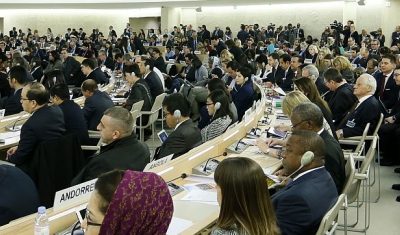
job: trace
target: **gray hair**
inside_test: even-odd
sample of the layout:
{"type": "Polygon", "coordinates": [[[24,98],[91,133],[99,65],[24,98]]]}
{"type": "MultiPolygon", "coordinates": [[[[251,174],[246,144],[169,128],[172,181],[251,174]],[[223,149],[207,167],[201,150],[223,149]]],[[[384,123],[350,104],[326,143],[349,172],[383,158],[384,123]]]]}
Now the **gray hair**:
{"type": "Polygon", "coordinates": [[[104,112],[104,115],[110,117],[112,120],[112,126],[121,133],[122,137],[128,136],[132,134],[134,124],[132,115],[131,114],[127,109],[120,107],[111,107],[104,112]]]}
{"type": "Polygon", "coordinates": [[[317,68],[315,67],[317,66],[312,65],[308,65],[306,66],[301,70],[303,71],[307,71],[311,77],[314,82],[316,81],[319,76],[319,72],[317,68]]]}
{"type": "Polygon", "coordinates": [[[371,87],[371,92],[369,93],[373,95],[375,93],[377,85],[376,80],[372,75],[365,73],[366,74],[362,74],[359,78],[360,80],[360,78],[364,79],[365,86],[366,85],[371,87]]]}
{"type": "Polygon", "coordinates": [[[321,109],[315,104],[311,102],[305,102],[299,104],[293,108],[291,115],[297,114],[300,120],[304,121],[307,120],[313,121],[315,123],[317,127],[322,128],[323,124],[323,115],[321,109]]]}

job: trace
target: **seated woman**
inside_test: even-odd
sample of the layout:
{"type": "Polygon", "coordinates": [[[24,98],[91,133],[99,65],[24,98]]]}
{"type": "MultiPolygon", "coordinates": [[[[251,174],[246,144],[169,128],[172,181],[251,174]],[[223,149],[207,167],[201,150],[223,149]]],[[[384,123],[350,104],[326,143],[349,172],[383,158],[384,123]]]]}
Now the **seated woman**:
{"type": "Polygon", "coordinates": [[[234,103],[237,109],[238,115],[238,120],[241,121],[243,116],[244,116],[246,110],[250,108],[252,106],[254,98],[253,99],[254,92],[253,83],[251,77],[252,76],[251,69],[245,66],[243,66],[237,71],[236,82],[236,89],[231,90],[231,95],[234,103]]]}
{"type": "Polygon", "coordinates": [[[273,206],[271,202],[264,173],[260,165],[253,160],[243,157],[236,157],[234,158],[228,158],[222,161],[217,167],[214,175],[214,179],[217,185],[217,198],[220,205],[220,213],[214,229],[210,235],[236,234],[247,235],[273,235],[280,234],[273,206]]]}
{"type": "Polygon", "coordinates": [[[100,176],[95,184],[95,189],[90,198],[87,208],[86,217],[82,224],[82,228],[86,229],[86,235],[139,234],[166,234],[173,215],[173,202],[166,183],[161,177],[156,174],[149,172],[143,172],[115,170],[100,176]],[[152,187],[143,187],[150,185],[152,187]]]}
{"type": "Polygon", "coordinates": [[[55,85],[62,84],[66,84],[66,83],[63,72],[60,70],[54,70],[45,75],[44,78],[42,82],[42,83],[47,90],[49,90],[55,85]]]}
{"type": "MultiPolygon", "coordinates": [[[[225,94],[229,101],[230,107],[229,109],[233,116],[232,117],[232,123],[237,121],[238,120],[237,111],[236,107],[232,100],[231,96],[225,85],[224,81],[223,81],[219,79],[213,79],[208,82],[208,84],[207,89],[209,94],[214,91],[219,89],[220,90],[224,91],[225,94]]],[[[207,110],[207,106],[203,106],[200,111],[200,120],[198,126],[199,129],[201,130],[209,123],[212,116],[211,114],[210,116],[207,110]]]]}
{"type": "Polygon", "coordinates": [[[346,57],[342,56],[338,56],[333,59],[333,66],[337,69],[338,69],[342,76],[347,82],[347,83],[351,84],[355,83],[353,68],[350,62],[346,57]]]}
{"type": "MultiPolygon", "coordinates": [[[[310,101],[318,106],[321,110],[323,114],[324,118],[328,124],[333,133],[335,130],[332,118],[332,114],[329,107],[327,102],[326,101],[322,99],[314,82],[310,79],[306,77],[301,77],[301,78],[294,80],[295,90],[297,90],[303,93],[310,101]]],[[[337,138],[336,134],[334,137],[337,138]]]]}
{"type": "Polygon", "coordinates": [[[306,56],[306,59],[311,59],[313,64],[316,63],[316,60],[318,56],[318,50],[317,46],[313,45],[309,45],[308,49],[309,55],[306,56]]]}
{"type": "Polygon", "coordinates": [[[43,74],[47,74],[55,70],[62,70],[62,62],[59,53],[56,51],[50,51],[49,54],[49,62],[46,68],[43,72],[45,73],[43,74]]]}
{"type": "Polygon", "coordinates": [[[230,103],[228,98],[223,90],[218,89],[208,94],[207,101],[206,105],[208,113],[212,117],[208,125],[201,130],[201,133],[203,142],[213,139],[223,134],[232,122],[233,115],[230,109],[230,103]]]}

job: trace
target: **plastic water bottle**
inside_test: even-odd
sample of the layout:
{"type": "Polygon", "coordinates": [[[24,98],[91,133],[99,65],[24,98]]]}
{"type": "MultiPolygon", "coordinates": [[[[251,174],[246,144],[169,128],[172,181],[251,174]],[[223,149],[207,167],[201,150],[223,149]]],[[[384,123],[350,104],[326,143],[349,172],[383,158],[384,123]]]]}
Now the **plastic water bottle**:
{"type": "Polygon", "coordinates": [[[38,212],[37,216],[35,220],[34,235],[49,235],[50,233],[49,226],[49,222],[48,218],[46,214],[46,207],[42,206],[38,208],[38,212]]]}

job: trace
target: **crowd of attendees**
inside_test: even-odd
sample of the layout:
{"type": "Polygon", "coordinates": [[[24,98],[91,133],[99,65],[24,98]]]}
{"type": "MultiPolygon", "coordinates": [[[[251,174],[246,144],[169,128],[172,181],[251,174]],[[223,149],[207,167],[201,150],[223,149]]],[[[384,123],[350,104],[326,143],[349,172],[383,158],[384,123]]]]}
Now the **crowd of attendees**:
{"type": "MultiPolygon", "coordinates": [[[[53,113],[45,128],[51,128],[57,115],[57,137],[72,132],[77,134],[81,142],[91,144],[86,130],[100,130],[104,145],[96,157],[89,157],[86,165],[74,179],[72,184],[77,184],[99,177],[88,206],[89,214],[83,226],[94,234],[109,234],[113,229],[110,223],[118,223],[121,229],[136,229],[137,233],[147,230],[159,234],[165,233],[172,218],[172,201],[165,184],[154,174],[140,172],[151,159],[157,160],[172,154],[174,159],[193,148],[224,133],[231,124],[242,120],[245,113],[260,97],[260,91],[255,84],[259,83],[268,88],[280,88],[287,93],[282,104],[283,113],[291,119],[292,126],[275,126],[281,131],[294,131],[287,140],[257,140],[257,145],[261,151],[273,157],[283,158],[283,169],[277,174],[284,179],[283,189],[275,193],[270,199],[261,168],[254,161],[244,158],[225,159],[217,168],[215,176],[221,212],[216,226],[210,234],[293,234],[300,231],[316,231],[322,217],[335,202],[343,187],[344,179],[344,159],[338,139],[361,135],[369,122],[369,135],[378,127],[382,154],[381,166],[400,165],[400,119],[399,102],[400,70],[399,64],[400,26],[392,34],[390,47],[381,29],[369,33],[363,28],[359,34],[353,21],[349,21],[342,28],[337,25],[326,27],[319,38],[307,35],[301,25],[274,26],[242,25],[236,36],[228,26],[223,30],[217,26],[210,32],[204,24],[195,30],[192,25],[175,26],[172,32],[157,30],[134,32],[129,22],[119,37],[111,25],[107,34],[94,29],[91,34],[68,28],[65,35],[54,36],[50,28],[41,37],[37,30],[24,32],[14,27],[7,35],[0,34],[0,81],[1,107],[6,108],[6,116],[25,111],[33,114],[21,135],[20,146],[9,149],[7,160],[18,165],[26,164],[38,143],[47,139],[31,141],[37,131],[35,126],[42,116],[53,113]],[[137,101],[145,101],[141,111],[150,111],[157,97],[164,93],[168,94],[161,106],[166,123],[173,131],[151,158],[148,147],[133,134],[129,111],[137,101]],[[121,200],[140,202],[135,195],[122,193],[133,184],[140,185],[142,180],[157,185],[158,202],[142,202],[147,205],[141,212],[154,209],[165,212],[151,215],[157,223],[141,224],[130,216],[130,208],[125,208],[122,214],[116,216],[121,200]],[[116,108],[108,95],[98,90],[98,85],[109,83],[110,72],[121,76],[128,84],[119,91],[122,108],[116,108]],[[79,87],[72,96],[83,95],[86,99],[81,113],[70,99],[68,87],[79,87]],[[292,211],[294,195],[300,204],[317,211],[313,214],[303,211],[292,211]],[[300,168],[300,159],[309,152],[313,154],[306,166],[300,168]],[[285,151],[274,150],[271,145],[285,146],[285,151]],[[201,61],[199,54],[208,55],[207,61],[201,61]],[[136,221],[135,226],[128,226],[125,221],[136,221]],[[158,46],[166,46],[164,56],[158,46]],[[291,176],[295,181],[289,183],[286,176],[291,176]],[[113,169],[125,170],[104,174],[113,169]],[[83,57],[81,63],[73,56],[83,57]],[[306,183],[314,185],[302,189],[306,183]],[[27,127],[33,128],[28,136],[27,127]],[[118,159],[111,159],[112,155],[118,155],[118,159]],[[47,108],[50,101],[53,105],[51,109],[47,108]],[[384,121],[379,123],[381,113],[384,121]],[[110,182],[112,188],[104,187],[110,182]],[[257,194],[251,191],[257,187],[257,194]]],[[[142,123],[138,120],[137,125],[147,124],[148,116],[144,115],[142,123]]],[[[150,194],[149,190],[141,188],[141,193],[150,194]]],[[[394,184],[393,189],[400,190],[400,184],[394,184]]],[[[145,130],[145,138],[152,134],[145,130]]]]}

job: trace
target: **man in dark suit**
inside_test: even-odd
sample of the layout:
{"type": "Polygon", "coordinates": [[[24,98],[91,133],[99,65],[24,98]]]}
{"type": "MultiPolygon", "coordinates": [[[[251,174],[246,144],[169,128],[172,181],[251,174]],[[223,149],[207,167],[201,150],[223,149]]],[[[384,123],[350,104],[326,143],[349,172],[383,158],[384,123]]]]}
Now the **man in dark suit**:
{"type": "Polygon", "coordinates": [[[142,74],[150,89],[150,91],[152,98],[152,103],[154,103],[155,98],[159,95],[163,93],[164,93],[164,88],[160,79],[157,75],[153,70],[154,68],[154,64],[152,60],[146,56],[141,56],[143,57],[137,57],[135,61],[139,66],[141,74],[142,74]]]}
{"type": "Polygon", "coordinates": [[[67,29],[67,33],[65,33],[64,39],[67,41],[65,42],[69,42],[70,41],[71,33],[71,28],[69,28],[67,29]]]}
{"type": "Polygon", "coordinates": [[[40,205],[40,201],[38,193],[35,185],[31,179],[23,172],[19,169],[15,167],[8,165],[2,164],[4,165],[0,165],[0,187],[3,189],[7,189],[7,193],[3,193],[0,199],[0,207],[2,212],[0,215],[0,226],[6,225],[11,221],[20,218],[37,212],[37,209],[40,205]],[[25,197],[21,200],[22,195],[25,197]]]}
{"type": "Polygon", "coordinates": [[[113,107],[106,110],[97,128],[100,132],[102,142],[107,145],[102,146],[99,153],[89,158],[89,161],[85,168],[73,179],[72,184],[73,185],[79,184],[96,178],[102,174],[115,169],[126,170],[143,171],[145,167],[150,161],[150,154],[148,146],[144,143],[138,140],[135,133],[132,132],[134,124],[132,116],[130,112],[124,108],[118,107],[113,107]]]}
{"type": "Polygon", "coordinates": [[[165,98],[162,105],[165,119],[167,126],[174,130],[168,137],[166,141],[157,150],[154,159],[157,160],[167,156],[171,154],[174,154],[173,158],[176,158],[202,143],[202,138],[199,129],[195,126],[190,118],[190,104],[186,98],[182,94],[178,93],[175,93],[170,95],[165,98]]]}
{"type": "Polygon", "coordinates": [[[82,65],[81,69],[82,73],[87,77],[84,78],[85,80],[90,79],[94,80],[97,84],[103,84],[107,82],[107,80],[104,74],[97,66],[95,68],[95,64],[94,59],[86,59],[82,61],[82,65]]]}
{"type": "Polygon", "coordinates": [[[189,37],[187,45],[191,50],[192,51],[197,51],[198,47],[198,43],[203,41],[202,40],[201,38],[197,36],[197,32],[193,32],[191,37],[189,37]]]}
{"type": "Polygon", "coordinates": [[[296,130],[288,139],[286,149],[282,155],[283,159],[282,163],[283,169],[281,174],[290,176],[292,179],[279,191],[272,195],[271,200],[274,207],[280,232],[285,235],[290,234],[315,234],[319,227],[321,220],[329,209],[336,203],[338,196],[334,182],[324,166],[325,150],[325,145],[323,139],[314,132],[305,130],[296,130]],[[301,162],[306,163],[302,165],[301,162]]]}
{"type": "Polygon", "coordinates": [[[61,52],[62,60],[63,58],[62,69],[63,67],[62,71],[64,75],[65,80],[67,84],[75,84],[75,80],[77,79],[81,64],[74,58],[71,55],[70,57],[66,49],[63,49],[61,52]]]}
{"type": "MultiPolygon", "coordinates": [[[[396,103],[392,108],[391,112],[387,115],[378,132],[380,139],[380,149],[382,153],[383,159],[380,163],[385,166],[397,165],[400,161],[399,148],[400,147],[397,143],[399,142],[396,135],[396,130],[400,130],[400,99],[398,99],[396,103]]],[[[400,67],[397,67],[394,71],[393,76],[397,86],[400,86],[400,67]]],[[[399,170],[400,173],[400,167],[399,170]]]]}
{"type": "Polygon", "coordinates": [[[204,42],[206,40],[210,40],[211,38],[211,34],[209,30],[208,31],[206,25],[202,25],[202,27],[201,27],[203,32],[202,35],[202,41],[204,42]]]}
{"type": "Polygon", "coordinates": [[[83,31],[83,28],[79,28],[78,39],[79,40],[83,40],[81,41],[85,40],[86,33],[83,31]]]}
{"type": "Polygon", "coordinates": [[[211,37],[214,36],[215,36],[220,39],[222,39],[224,34],[224,32],[218,27],[220,26],[216,26],[215,29],[212,34],[211,37]]]}
{"type": "Polygon", "coordinates": [[[361,136],[368,122],[370,125],[368,133],[370,136],[375,129],[378,123],[380,116],[380,106],[378,101],[373,95],[376,89],[376,80],[371,75],[367,74],[363,74],[358,78],[354,88],[354,94],[358,100],[355,107],[354,106],[349,110],[347,114],[339,124],[336,134],[339,139],[344,137],[361,136]]]}
{"type": "Polygon", "coordinates": [[[11,115],[19,113],[24,110],[23,109],[21,102],[21,93],[23,88],[27,82],[27,72],[25,68],[21,66],[15,66],[10,69],[8,80],[10,87],[15,90],[14,91],[13,95],[8,98],[5,104],[5,115],[11,115]]]}
{"type": "Polygon", "coordinates": [[[59,107],[55,106],[48,106],[49,98],[49,94],[45,87],[41,84],[36,82],[26,85],[23,89],[20,98],[24,111],[31,114],[31,116],[24,124],[21,129],[19,145],[11,148],[7,152],[7,159],[25,172],[27,172],[33,159],[34,151],[40,142],[50,140],[61,137],[65,134],[65,126],[63,113],[59,107]]]}
{"type": "Polygon", "coordinates": [[[89,130],[97,130],[97,125],[99,124],[105,110],[114,106],[114,104],[110,97],[105,93],[98,90],[97,84],[93,79],[89,79],[84,81],[82,85],[81,90],[83,95],[86,99],[85,100],[84,106],[82,110],[89,130]]]}
{"type": "Polygon", "coordinates": [[[64,115],[64,118],[66,133],[67,134],[75,133],[83,146],[89,144],[89,140],[88,129],[85,118],[82,113],[79,105],[72,100],[70,100],[69,90],[67,84],[56,84],[51,88],[50,95],[51,101],[53,105],[57,105],[62,111],[64,115]]]}
{"type": "Polygon", "coordinates": [[[211,43],[213,44],[214,48],[217,52],[218,56],[220,56],[220,54],[222,51],[222,50],[226,49],[226,47],[225,43],[216,36],[213,35],[211,38],[211,43]]]}
{"type": "Polygon", "coordinates": [[[113,26],[109,26],[109,36],[111,37],[116,36],[117,37],[116,31],[113,29],[113,26]]]}
{"type": "Polygon", "coordinates": [[[249,39],[249,32],[248,32],[244,29],[246,29],[246,26],[242,24],[240,28],[242,29],[238,32],[237,37],[241,42],[243,46],[244,43],[245,45],[245,41],[247,40],[248,37],[249,39]]]}
{"type": "Polygon", "coordinates": [[[293,81],[294,74],[290,67],[291,59],[291,58],[288,54],[284,54],[280,56],[280,66],[284,71],[284,76],[282,79],[283,81],[281,85],[279,86],[285,91],[292,91],[293,89],[293,84],[292,79],[293,81]]]}
{"type": "Polygon", "coordinates": [[[360,50],[360,54],[361,58],[356,59],[353,63],[358,65],[360,67],[367,68],[367,64],[369,60],[373,59],[380,60],[379,55],[373,54],[370,53],[368,49],[369,48],[361,48],[360,50]]]}
{"type": "Polygon", "coordinates": [[[173,47],[174,45],[173,41],[168,38],[170,37],[166,34],[164,34],[163,37],[163,41],[162,45],[164,46],[168,46],[173,47]]]}
{"type": "Polygon", "coordinates": [[[109,69],[114,70],[115,66],[114,61],[109,57],[107,55],[106,51],[102,50],[98,52],[100,53],[99,54],[98,59],[99,57],[98,66],[100,67],[104,66],[109,69]]]}
{"type": "Polygon", "coordinates": [[[18,33],[15,26],[14,28],[13,26],[13,29],[9,31],[9,35],[10,37],[17,38],[18,37],[18,33]]]}
{"type": "Polygon", "coordinates": [[[235,45],[234,41],[231,39],[230,39],[226,41],[225,44],[229,50],[229,52],[233,55],[235,60],[238,61],[239,61],[239,58],[243,55],[245,54],[243,53],[242,49],[235,45]]]}
{"type": "Polygon", "coordinates": [[[296,30],[295,28],[296,32],[296,38],[300,38],[303,39],[304,37],[304,30],[300,27],[300,23],[298,23],[297,26],[296,30]]]}
{"type": "Polygon", "coordinates": [[[305,102],[298,105],[293,109],[290,117],[291,121],[294,125],[292,131],[299,130],[309,130],[314,132],[318,134],[324,140],[325,146],[325,163],[324,165],[326,169],[330,174],[332,178],[335,183],[338,194],[340,194],[342,190],[346,178],[345,173],[345,162],[343,152],[341,147],[338,141],[324,129],[323,124],[323,115],[321,110],[318,106],[313,103],[309,102],[305,102]]]}
{"type": "Polygon", "coordinates": [[[330,109],[332,113],[332,119],[334,122],[335,126],[338,126],[340,122],[346,114],[357,101],[357,97],[353,93],[353,89],[342,77],[340,73],[337,69],[333,68],[329,68],[324,74],[325,82],[326,85],[333,93],[329,101],[328,102],[330,109]]]}
{"type": "Polygon", "coordinates": [[[285,72],[279,65],[279,56],[277,53],[273,53],[268,56],[268,63],[271,68],[270,73],[268,74],[266,79],[263,79],[263,82],[267,82],[267,86],[272,86],[270,85],[276,84],[279,86],[281,86],[283,82],[283,78],[285,77],[285,72]]]}
{"type": "Polygon", "coordinates": [[[393,32],[392,33],[392,37],[391,35],[392,41],[391,46],[396,46],[397,44],[400,40],[400,26],[396,26],[396,30],[393,32]]]}
{"type": "Polygon", "coordinates": [[[393,71],[396,65],[396,57],[391,54],[386,54],[382,56],[382,59],[380,64],[381,72],[375,73],[375,77],[377,85],[376,90],[374,96],[381,101],[381,105],[382,105],[381,109],[382,113],[387,113],[387,110],[392,109],[398,99],[399,90],[399,86],[397,86],[393,76],[393,71]]]}
{"type": "Polygon", "coordinates": [[[76,43],[71,41],[69,44],[68,53],[70,53],[74,55],[76,55],[80,53],[80,49],[76,46],[76,43]]]}
{"type": "Polygon", "coordinates": [[[307,65],[302,69],[301,73],[302,77],[307,77],[311,79],[315,84],[318,90],[320,95],[324,97],[321,98],[324,98],[329,101],[332,91],[331,93],[329,89],[325,84],[324,79],[321,77],[320,77],[318,69],[313,65],[307,65]]]}

